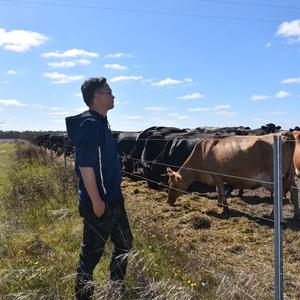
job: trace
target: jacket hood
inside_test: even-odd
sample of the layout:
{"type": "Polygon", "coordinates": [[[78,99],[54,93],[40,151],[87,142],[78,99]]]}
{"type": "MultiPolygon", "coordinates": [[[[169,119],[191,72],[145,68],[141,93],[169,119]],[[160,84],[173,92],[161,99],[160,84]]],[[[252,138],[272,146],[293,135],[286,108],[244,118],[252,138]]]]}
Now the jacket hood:
{"type": "Polygon", "coordinates": [[[65,118],[66,123],[67,133],[73,145],[76,145],[78,141],[81,138],[80,131],[81,133],[80,126],[84,121],[92,118],[94,119],[96,118],[101,120],[102,122],[107,123],[107,118],[102,116],[97,112],[92,110],[88,110],[77,115],[68,117],[65,118]]]}

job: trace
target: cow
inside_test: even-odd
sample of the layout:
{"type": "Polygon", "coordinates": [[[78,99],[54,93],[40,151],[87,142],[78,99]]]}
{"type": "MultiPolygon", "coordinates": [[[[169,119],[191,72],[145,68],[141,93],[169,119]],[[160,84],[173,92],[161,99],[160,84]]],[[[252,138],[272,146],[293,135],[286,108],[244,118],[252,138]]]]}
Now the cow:
{"type": "MultiPolygon", "coordinates": [[[[135,144],[129,154],[123,156],[123,170],[126,172],[131,173],[135,170],[136,170],[138,166],[141,166],[140,162],[141,160],[142,154],[145,148],[146,143],[149,137],[160,134],[163,136],[173,131],[173,132],[177,131],[181,131],[182,130],[177,128],[171,127],[160,127],[154,126],[149,128],[148,128],[140,133],[137,137],[135,143],[135,144]]],[[[144,157],[148,155],[144,154],[144,157]]],[[[151,147],[150,150],[151,152],[151,147]]],[[[148,152],[149,154],[149,149],[148,152]]]]}
{"type": "Polygon", "coordinates": [[[299,126],[295,126],[294,129],[289,129],[290,132],[296,131],[300,131],[300,127],[299,126]]]}
{"type": "MultiPolygon", "coordinates": [[[[240,127],[207,128],[201,128],[199,127],[194,130],[173,135],[174,137],[170,136],[163,150],[150,162],[148,162],[147,179],[150,179],[154,181],[159,181],[164,180],[164,176],[160,176],[165,172],[165,165],[173,166],[171,167],[177,171],[191,153],[195,145],[202,139],[209,136],[222,135],[236,135],[234,134],[244,135],[251,128],[247,127],[238,126],[240,127]]],[[[211,191],[211,189],[206,186],[202,186],[198,185],[198,190],[205,191],[211,191]]],[[[233,187],[227,184],[226,189],[226,193],[229,194],[233,189],[233,187]]]]}
{"type": "Polygon", "coordinates": [[[279,132],[281,128],[281,126],[276,126],[276,125],[272,123],[268,123],[260,128],[251,130],[248,130],[248,134],[246,135],[256,135],[256,136],[269,134],[279,132]]]}
{"type": "Polygon", "coordinates": [[[129,154],[133,148],[136,142],[136,140],[139,134],[139,132],[133,132],[119,131],[115,131],[117,132],[113,132],[113,136],[117,149],[119,156],[123,156],[129,154]]]}
{"type": "Polygon", "coordinates": [[[295,170],[296,175],[299,177],[300,177],[300,130],[298,131],[293,131],[292,133],[294,137],[295,141],[295,148],[294,152],[293,159],[295,170]]]}
{"type": "Polygon", "coordinates": [[[154,178],[151,178],[151,168],[152,162],[155,158],[164,148],[168,142],[178,135],[186,132],[186,129],[180,129],[172,127],[163,127],[156,131],[153,135],[149,136],[145,143],[143,151],[141,155],[141,165],[143,169],[143,173],[146,178],[153,181],[148,181],[148,186],[151,188],[158,188],[157,184],[153,182],[154,178]]]}
{"type": "Polygon", "coordinates": [[[43,146],[45,149],[49,147],[49,144],[50,134],[42,134],[44,135],[39,135],[35,137],[34,142],[37,146],[43,146]]]}
{"type": "MultiPolygon", "coordinates": [[[[148,167],[147,178],[153,181],[167,183],[165,174],[166,166],[171,166],[174,170],[178,170],[180,167],[191,153],[195,145],[202,139],[210,135],[202,133],[198,131],[194,130],[185,133],[177,134],[175,138],[168,140],[163,150],[152,161],[148,163],[148,167]]],[[[215,189],[210,187],[205,184],[199,182],[190,188],[199,192],[205,192],[212,191],[215,189]]]]}
{"type": "Polygon", "coordinates": [[[122,166],[123,164],[123,170],[128,173],[132,173],[133,171],[137,169],[141,155],[143,151],[147,138],[155,133],[158,127],[154,126],[149,128],[148,128],[138,134],[137,139],[136,137],[135,143],[129,154],[123,155],[122,166]]]}
{"type": "MultiPolygon", "coordinates": [[[[250,129],[250,127],[239,126],[237,127],[233,127],[209,128],[203,128],[202,131],[203,133],[221,135],[248,135],[248,133],[250,129]]],[[[199,131],[199,128],[196,129],[199,131]]]]}
{"type": "MultiPolygon", "coordinates": [[[[228,212],[228,204],[225,196],[223,183],[227,183],[240,188],[252,188],[263,187],[272,192],[273,188],[273,138],[274,134],[259,136],[245,136],[241,139],[239,136],[231,136],[209,137],[202,140],[195,146],[191,154],[181,167],[177,173],[168,167],[167,169],[169,180],[168,203],[174,205],[177,197],[187,190],[188,186],[194,181],[198,181],[217,186],[218,192],[218,204],[224,207],[224,212],[228,212]]],[[[283,193],[286,194],[290,190],[291,198],[294,204],[294,218],[299,217],[298,191],[290,187],[295,185],[294,176],[293,154],[295,148],[293,135],[287,131],[283,133],[278,133],[282,138],[282,151],[283,193]]]]}
{"type": "Polygon", "coordinates": [[[161,176],[165,171],[165,165],[172,166],[173,169],[178,170],[180,167],[191,153],[194,147],[199,141],[201,137],[204,137],[208,135],[194,130],[195,131],[186,132],[178,134],[174,137],[167,139],[164,147],[155,158],[148,162],[148,178],[156,181],[160,181],[162,179],[161,176]]]}
{"type": "MultiPolygon", "coordinates": [[[[260,128],[254,129],[251,130],[249,127],[241,127],[243,126],[238,127],[239,129],[236,133],[236,135],[253,135],[257,136],[269,134],[279,132],[281,128],[281,126],[276,126],[276,125],[272,123],[268,123],[268,124],[261,126],[260,128]]],[[[233,190],[233,187],[227,185],[227,192],[226,190],[227,195],[230,195],[233,190]]],[[[243,189],[239,189],[239,197],[242,197],[243,195],[243,189]]],[[[273,193],[271,193],[271,197],[273,197],[273,193]]]]}

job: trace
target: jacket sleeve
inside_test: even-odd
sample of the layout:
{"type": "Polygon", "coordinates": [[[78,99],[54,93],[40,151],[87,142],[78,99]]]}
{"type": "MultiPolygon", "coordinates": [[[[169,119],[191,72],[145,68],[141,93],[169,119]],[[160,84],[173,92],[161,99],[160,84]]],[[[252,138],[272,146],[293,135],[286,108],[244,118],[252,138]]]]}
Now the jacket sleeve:
{"type": "Polygon", "coordinates": [[[98,149],[100,145],[100,131],[99,126],[95,120],[91,119],[87,119],[82,122],[80,126],[76,144],[76,151],[78,166],[81,167],[94,167],[98,160],[98,149]]]}

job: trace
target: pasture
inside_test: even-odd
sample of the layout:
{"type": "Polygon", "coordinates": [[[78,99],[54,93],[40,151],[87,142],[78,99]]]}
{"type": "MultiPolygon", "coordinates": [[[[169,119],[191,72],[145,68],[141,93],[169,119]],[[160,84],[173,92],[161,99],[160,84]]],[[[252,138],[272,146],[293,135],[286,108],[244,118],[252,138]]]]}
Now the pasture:
{"type": "MultiPolygon", "coordinates": [[[[134,233],[134,250],[131,255],[128,274],[128,292],[125,299],[274,299],[274,286],[273,223],[256,217],[270,214],[272,207],[272,200],[269,193],[262,189],[246,191],[242,200],[234,192],[228,200],[231,211],[229,216],[223,216],[221,208],[217,208],[217,192],[204,193],[196,193],[181,196],[173,208],[167,204],[167,190],[163,189],[153,190],[148,188],[147,182],[140,178],[140,173],[135,173],[136,177],[124,179],[122,185],[129,217],[134,233]]],[[[82,225],[77,211],[76,181],[71,160],[65,169],[62,158],[56,160],[39,148],[22,144],[2,143],[0,147],[0,198],[1,231],[0,236],[0,299],[72,299],[75,265],[80,248],[82,225]]],[[[300,299],[300,293],[300,223],[292,220],[293,205],[285,202],[284,215],[287,220],[283,233],[284,245],[284,283],[285,299],[300,299]]],[[[108,299],[106,294],[110,245],[108,245],[103,259],[96,269],[96,299],[108,299]]]]}

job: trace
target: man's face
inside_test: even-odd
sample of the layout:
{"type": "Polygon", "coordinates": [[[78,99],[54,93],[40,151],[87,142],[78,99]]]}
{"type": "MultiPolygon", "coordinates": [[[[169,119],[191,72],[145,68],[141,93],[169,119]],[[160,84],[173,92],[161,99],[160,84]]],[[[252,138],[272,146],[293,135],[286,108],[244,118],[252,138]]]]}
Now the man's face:
{"type": "Polygon", "coordinates": [[[101,89],[97,89],[94,94],[94,104],[95,104],[107,109],[108,110],[112,109],[114,106],[114,101],[115,97],[113,96],[112,91],[108,84],[106,82],[105,84],[101,89]]]}

